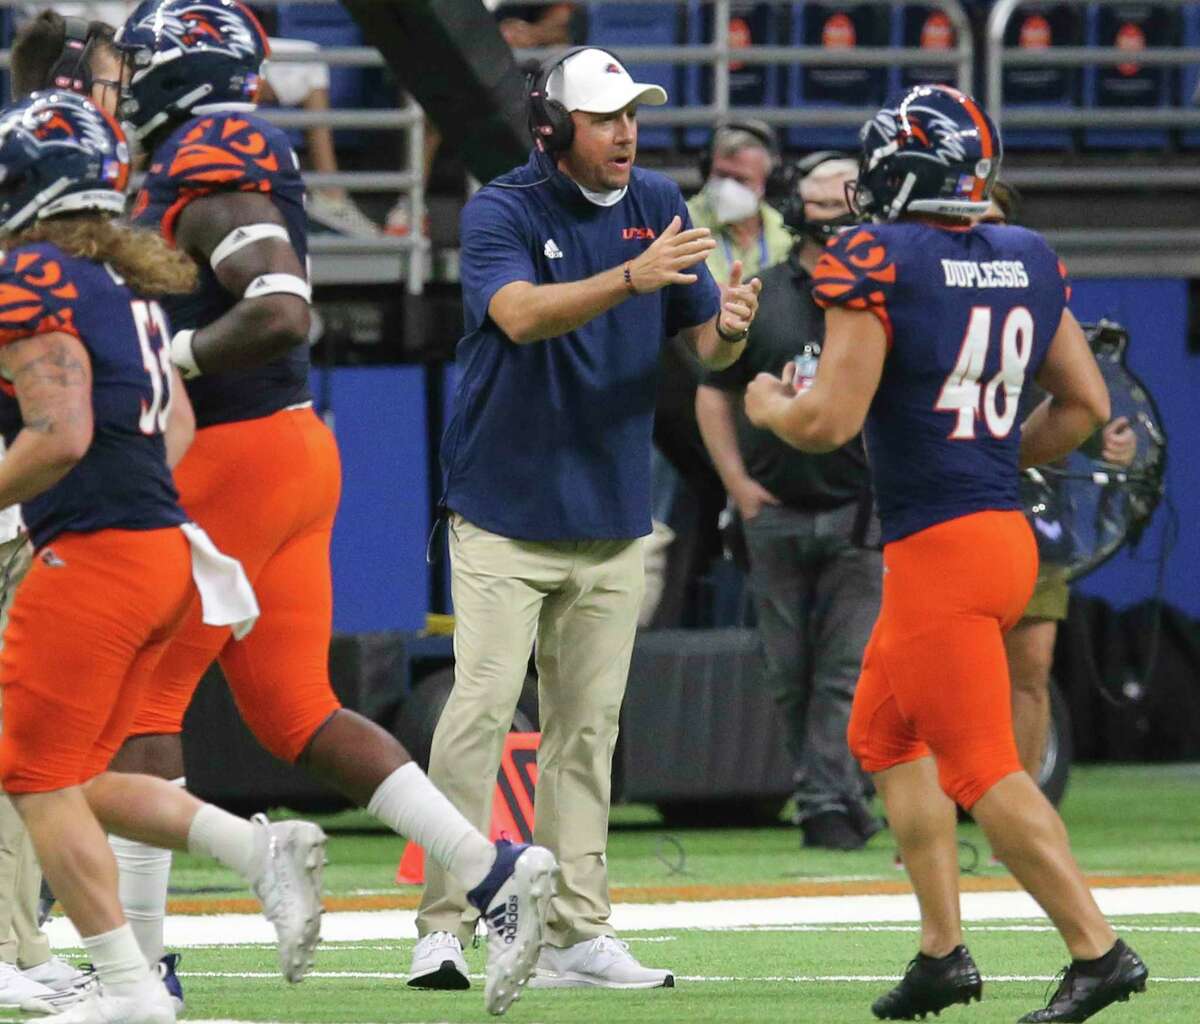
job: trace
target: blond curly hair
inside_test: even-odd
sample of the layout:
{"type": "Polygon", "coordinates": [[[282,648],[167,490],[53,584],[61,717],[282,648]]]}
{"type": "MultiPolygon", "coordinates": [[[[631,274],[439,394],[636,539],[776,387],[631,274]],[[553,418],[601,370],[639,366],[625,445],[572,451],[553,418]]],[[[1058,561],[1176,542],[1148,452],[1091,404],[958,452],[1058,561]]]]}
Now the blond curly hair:
{"type": "Polygon", "coordinates": [[[196,288],[198,269],[191,258],[170,246],[156,233],[126,226],[102,214],[86,213],[46,219],[3,239],[6,247],[35,242],[50,242],[68,255],[110,265],[125,281],[134,292],[145,297],[189,293],[196,288]]]}

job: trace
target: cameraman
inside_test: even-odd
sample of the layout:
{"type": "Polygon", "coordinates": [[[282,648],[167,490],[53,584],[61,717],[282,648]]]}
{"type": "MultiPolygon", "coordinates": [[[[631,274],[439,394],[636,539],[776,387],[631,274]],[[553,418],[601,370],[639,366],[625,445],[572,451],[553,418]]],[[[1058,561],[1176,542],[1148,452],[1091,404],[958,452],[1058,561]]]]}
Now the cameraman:
{"type": "Polygon", "coordinates": [[[696,413],[704,443],[744,523],[753,589],[771,685],[785,720],[789,750],[795,769],[797,812],[805,846],[839,850],[859,849],[881,827],[866,806],[862,776],[847,746],[847,725],[862,654],[879,608],[882,567],[861,438],[825,455],[804,454],[748,422],[740,399],[748,382],[760,371],[778,372],[797,356],[809,359],[808,376],[814,375],[825,318],[811,298],[812,272],[826,241],[851,220],[844,187],[856,177],[857,163],[839,153],[816,153],[791,169],[783,217],[795,240],[786,259],[765,272],[753,340],[742,359],[726,370],[709,374],[696,393],[696,413]]]}

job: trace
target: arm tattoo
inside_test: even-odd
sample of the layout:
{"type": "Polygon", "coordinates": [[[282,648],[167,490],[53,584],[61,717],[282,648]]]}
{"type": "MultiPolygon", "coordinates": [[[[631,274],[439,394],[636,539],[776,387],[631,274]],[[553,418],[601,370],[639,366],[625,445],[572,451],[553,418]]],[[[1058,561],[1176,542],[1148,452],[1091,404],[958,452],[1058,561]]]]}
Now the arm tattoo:
{"type": "Polygon", "coordinates": [[[81,416],[66,393],[86,385],[88,377],[86,369],[71,348],[59,337],[43,341],[33,357],[12,368],[12,382],[18,393],[24,426],[34,432],[46,434],[54,433],[56,426],[76,422],[81,416]]]}

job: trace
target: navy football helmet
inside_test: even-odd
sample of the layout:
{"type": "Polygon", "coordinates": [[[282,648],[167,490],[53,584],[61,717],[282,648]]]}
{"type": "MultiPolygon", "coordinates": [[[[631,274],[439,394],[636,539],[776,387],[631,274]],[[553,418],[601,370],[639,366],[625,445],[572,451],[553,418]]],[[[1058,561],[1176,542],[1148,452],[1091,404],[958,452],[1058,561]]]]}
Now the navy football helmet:
{"type": "Polygon", "coordinates": [[[971,97],[946,85],[918,85],[906,91],[898,101],[883,108],[863,127],[859,176],[853,194],[852,206],[859,215],[889,222],[904,212],[937,214],[955,217],[974,217],[986,212],[993,183],[999,173],[1002,151],[1000,136],[989,116],[971,97]]]}
{"type": "Polygon", "coordinates": [[[116,35],[115,44],[124,52],[130,73],[120,109],[121,117],[133,126],[136,137],[142,141],[160,128],[178,123],[214,104],[239,104],[248,109],[258,96],[262,63],[271,55],[267,35],[256,17],[240,0],[142,0],[116,35]]]}
{"type": "Polygon", "coordinates": [[[124,211],[126,189],[130,175],[130,150],[120,125],[88,99],[67,91],[40,91],[0,113],[0,232],[14,233],[34,220],[86,210],[97,210],[117,215],[124,211]]]}

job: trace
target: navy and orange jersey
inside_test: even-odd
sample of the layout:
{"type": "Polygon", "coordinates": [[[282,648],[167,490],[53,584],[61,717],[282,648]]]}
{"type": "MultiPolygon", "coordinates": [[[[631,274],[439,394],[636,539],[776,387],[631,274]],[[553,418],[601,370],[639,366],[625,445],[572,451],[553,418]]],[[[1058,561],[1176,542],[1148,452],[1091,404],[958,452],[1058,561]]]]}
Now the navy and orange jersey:
{"type": "MultiPolygon", "coordinates": [[[[292,244],[303,267],[307,262],[307,225],[304,188],[297,160],[285,133],[253,113],[226,111],[197,116],[178,127],[155,149],[145,182],[132,210],[135,223],[158,230],[173,245],[176,220],[191,200],[226,191],[260,192],[270,197],[283,218],[292,244]]],[[[206,374],[186,382],[199,427],[257,418],[312,399],[308,388],[309,356],[306,346],[299,346],[272,362],[250,369],[206,374]]],[[[164,305],[176,330],[201,328],[223,316],[241,297],[224,290],[209,265],[202,264],[197,289],[188,296],[172,296],[164,305]]]]}
{"type": "Polygon", "coordinates": [[[879,319],[888,337],[888,354],[864,432],[886,542],[896,540],[943,521],[978,511],[1020,508],[1018,492],[1019,406],[1022,389],[1037,373],[1061,321],[1068,294],[1064,268],[1040,235],[1019,227],[988,225],[955,231],[922,223],[904,222],[851,228],[832,240],[815,269],[814,299],[821,305],[868,311],[879,319]]]}
{"type": "MultiPolygon", "coordinates": [[[[61,532],[92,532],[110,528],[133,530],[159,529],[186,521],[165,457],[164,431],[170,402],[172,377],[167,349],[169,333],[164,314],[157,304],[137,297],[106,265],[66,255],[50,243],[32,243],[12,248],[0,262],[0,346],[58,331],[77,337],[87,351],[91,362],[94,439],[81,461],[57,484],[22,505],[24,518],[36,545],[41,548],[61,532]]],[[[12,383],[0,380],[0,431],[9,446],[22,428],[22,417],[12,383]]]]}

